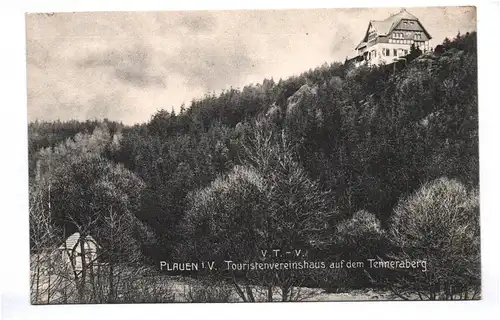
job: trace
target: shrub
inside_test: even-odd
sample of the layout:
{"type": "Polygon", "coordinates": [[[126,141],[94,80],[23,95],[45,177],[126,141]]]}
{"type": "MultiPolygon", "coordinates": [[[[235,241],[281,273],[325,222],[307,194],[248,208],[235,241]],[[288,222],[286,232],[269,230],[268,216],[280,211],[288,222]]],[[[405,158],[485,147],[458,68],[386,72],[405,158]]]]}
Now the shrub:
{"type": "Polygon", "coordinates": [[[398,203],[394,211],[391,221],[389,236],[390,243],[395,247],[394,252],[388,258],[400,260],[425,260],[427,267],[426,273],[419,269],[407,269],[395,271],[395,277],[391,286],[396,294],[405,299],[419,298],[432,300],[441,299],[473,299],[477,296],[480,286],[480,253],[479,202],[477,190],[468,191],[459,181],[442,178],[424,185],[412,195],[398,203]]]}
{"type": "MultiPolygon", "coordinates": [[[[366,265],[366,260],[380,256],[386,247],[385,240],[385,231],[382,229],[380,221],[371,213],[364,210],[359,210],[349,219],[347,219],[338,224],[336,229],[335,246],[334,250],[338,255],[337,260],[344,259],[342,260],[363,261],[366,265]]],[[[339,281],[347,288],[356,288],[370,286],[370,278],[366,269],[360,269],[356,268],[341,270],[344,272],[336,272],[335,277],[335,282],[330,284],[329,289],[336,289],[339,281]],[[339,279],[339,277],[345,277],[345,279],[339,279]]]]}
{"type": "Polygon", "coordinates": [[[384,238],[385,234],[380,222],[375,216],[375,215],[364,210],[360,210],[353,215],[352,218],[346,220],[337,225],[337,234],[336,245],[343,251],[353,253],[358,257],[367,258],[379,253],[381,244],[384,238]]]}

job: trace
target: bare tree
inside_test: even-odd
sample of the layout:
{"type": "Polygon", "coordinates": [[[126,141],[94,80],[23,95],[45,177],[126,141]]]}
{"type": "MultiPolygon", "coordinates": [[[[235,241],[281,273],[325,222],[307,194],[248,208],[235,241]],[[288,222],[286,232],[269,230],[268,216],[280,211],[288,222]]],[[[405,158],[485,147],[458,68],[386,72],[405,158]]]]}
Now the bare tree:
{"type": "Polygon", "coordinates": [[[100,155],[110,143],[120,143],[112,140],[106,128],[97,128],[92,135],[79,135],[52,149],[42,150],[39,155],[36,183],[31,192],[32,197],[30,215],[32,242],[34,248],[49,248],[56,253],[58,245],[63,244],[62,251],[67,257],[67,263],[61,260],[63,254],[58,254],[58,261],[51,255],[47,260],[58,264],[66,283],[73,283],[77,293],[76,302],[108,302],[117,300],[121,276],[122,264],[128,273],[138,268],[142,258],[139,243],[151,236],[144,224],[135,217],[134,213],[138,208],[139,200],[144,184],[140,179],[120,165],[114,164],[100,155]],[[89,251],[89,242],[91,238],[96,238],[102,248],[99,256],[89,251]],[[68,248],[64,238],[73,233],[78,233],[75,246],[68,248]],[[105,258],[107,263],[101,264],[97,257],[105,258]],[[44,207],[41,205],[45,200],[49,205],[44,207]]]}
{"type": "Polygon", "coordinates": [[[389,255],[389,259],[406,260],[425,260],[428,270],[424,271],[420,268],[412,269],[395,270],[393,276],[396,280],[391,282],[391,287],[396,295],[404,299],[446,300],[463,299],[475,299],[479,293],[480,283],[480,273],[479,200],[477,190],[468,191],[459,181],[441,178],[424,185],[413,194],[399,203],[394,211],[389,232],[389,240],[396,249],[394,253],[389,255]]]}
{"type": "MultiPolygon", "coordinates": [[[[247,147],[248,157],[245,166],[237,166],[227,175],[219,177],[208,187],[190,194],[190,207],[186,215],[185,225],[188,241],[193,257],[210,260],[216,259],[221,262],[229,260],[246,265],[263,262],[272,263],[289,263],[286,259],[275,257],[262,257],[262,249],[287,248],[316,249],[325,247],[331,239],[328,233],[328,221],[333,213],[326,202],[328,193],[321,190],[316,182],[310,180],[304,171],[293,158],[293,153],[285,137],[274,138],[263,130],[256,130],[255,136],[247,147]]],[[[242,300],[252,302],[260,300],[275,301],[277,298],[282,301],[302,300],[303,292],[299,288],[306,280],[311,270],[281,270],[275,269],[257,270],[247,268],[242,270],[227,270],[236,292],[242,300]]]]}

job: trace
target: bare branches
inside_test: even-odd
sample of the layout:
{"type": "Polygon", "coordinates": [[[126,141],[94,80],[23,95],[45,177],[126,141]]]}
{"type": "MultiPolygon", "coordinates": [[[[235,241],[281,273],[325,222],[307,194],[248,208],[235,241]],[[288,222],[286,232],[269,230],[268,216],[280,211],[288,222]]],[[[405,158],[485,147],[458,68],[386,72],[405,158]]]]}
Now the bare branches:
{"type": "Polygon", "coordinates": [[[470,290],[475,291],[480,281],[479,254],[479,221],[478,202],[474,192],[468,192],[465,187],[456,181],[442,178],[424,185],[422,188],[406,199],[402,200],[396,208],[389,233],[390,242],[399,250],[389,256],[395,259],[425,260],[428,266],[428,271],[410,269],[397,274],[397,284],[401,287],[397,295],[416,296],[421,299],[442,299],[446,300],[461,299],[468,297],[470,290]]]}

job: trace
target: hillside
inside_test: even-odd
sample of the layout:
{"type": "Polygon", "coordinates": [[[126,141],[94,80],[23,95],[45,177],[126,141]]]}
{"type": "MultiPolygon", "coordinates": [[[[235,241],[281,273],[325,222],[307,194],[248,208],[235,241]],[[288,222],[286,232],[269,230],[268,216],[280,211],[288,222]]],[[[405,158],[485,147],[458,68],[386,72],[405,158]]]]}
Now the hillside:
{"type": "MultiPolygon", "coordinates": [[[[240,228],[252,228],[258,213],[252,209],[276,213],[285,222],[288,203],[284,199],[290,199],[299,212],[325,212],[322,223],[311,222],[311,228],[321,229],[321,237],[313,240],[323,246],[309,246],[312,240],[299,237],[291,246],[308,248],[317,257],[354,257],[349,247],[339,247],[331,235],[341,234],[339,226],[343,226],[360,212],[383,233],[391,229],[393,216],[401,203],[425,185],[444,177],[468,190],[479,186],[477,77],[476,33],[471,33],[447,40],[430,55],[409,54],[406,64],[354,68],[349,62],[327,64],[294,77],[277,81],[266,79],[260,84],[225,91],[219,95],[209,95],[193,101],[179,112],[158,111],[147,124],[127,126],[111,122],[32,123],[29,127],[31,210],[46,210],[36,206],[49,197],[54,203],[49,220],[54,232],[52,241],[78,229],[93,219],[100,220],[110,205],[128,218],[127,247],[121,254],[141,253],[141,263],[154,264],[161,260],[197,257],[200,244],[191,242],[225,243],[210,225],[199,231],[206,216],[212,214],[227,222],[225,231],[239,239],[240,228]],[[251,194],[255,206],[230,207],[251,194]],[[229,189],[240,194],[227,193],[228,200],[217,200],[229,189]],[[249,215],[234,220],[233,210],[249,215]],[[190,232],[199,232],[201,236],[194,240],[189,238],[190,232]]],[[[375,240],[361,236],[360,245],[367,241],[371,249],[368,255],[385,255],[395,244],[374,246],[375,240]]],[[[293,238],[283,226],[279,239],[267,240],[274,245],[286,245],[285,239],[293,238]]],[[[369,280],[358,274],[348,286],[366,286],[369,280]]],[[[230,252],[220,252],[208,245],[204,252],[221,258],[230,252]]],[[[110,243],[106,236],[99,237],[100,230],[89,227],[102,244],[110,243]]],[[[32,237],[32,248],[36,250],[37,240],[32,237]]],[[[307,279],[308,283],[321,283],[325,281],[307,279]]],[[[245,240],[257,235],[245,233],[245,240]]]]}

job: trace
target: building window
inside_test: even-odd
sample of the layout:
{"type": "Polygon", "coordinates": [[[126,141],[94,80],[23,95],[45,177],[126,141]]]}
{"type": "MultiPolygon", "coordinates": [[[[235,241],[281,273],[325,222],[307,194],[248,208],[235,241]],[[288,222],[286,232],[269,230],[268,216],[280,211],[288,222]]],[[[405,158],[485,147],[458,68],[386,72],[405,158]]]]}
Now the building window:
{"type": "Polygon", "coordinates": [[[397,56],[397,49],[393,49],[393,55],[396,56],[397,56]]]}

